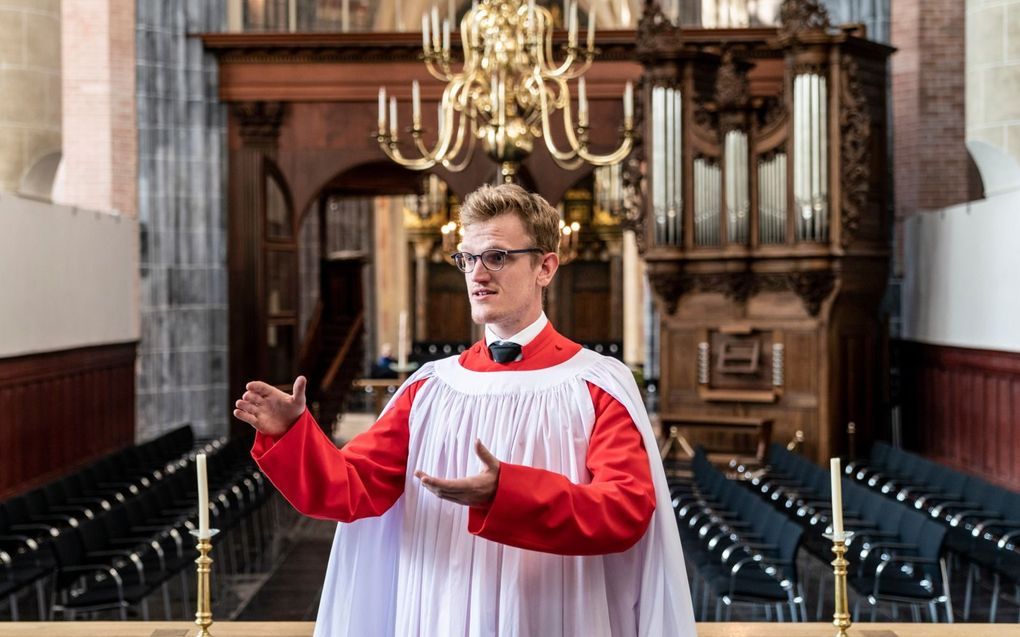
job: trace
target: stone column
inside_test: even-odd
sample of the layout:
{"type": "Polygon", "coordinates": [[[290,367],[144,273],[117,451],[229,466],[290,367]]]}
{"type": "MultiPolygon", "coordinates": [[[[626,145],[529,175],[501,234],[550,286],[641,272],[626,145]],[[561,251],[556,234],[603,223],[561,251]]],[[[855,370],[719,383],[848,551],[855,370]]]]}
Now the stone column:
{"type": "Polygon", "coordinates": [[[610,290],[609,325],[610,325],[609,338],[613,341],[622,341],[624,335],[623,331],[624,321],[623,315],[624,309],[624,290],[625,284],[622,259],[623,255],[623,240],[619,237],[605,239],[610,262],[609,280],[610,290]]]}
{"type": "Polygon", "coordinates": [[[418,341],[429,340],[427,318],[428,288],[429,282],[428,276],[429,260],[435,241],[434,237],[421,237],[414,240],[415,268],[415,288],[414,339],[418,341]]]}
{"type": "Polygon", "coordinates": [[[638,252],[634,231],[623,232],[622,260],[623,302],[623,361],[629,365],[640,366],[645,362],[645,265],[638,252]]]}

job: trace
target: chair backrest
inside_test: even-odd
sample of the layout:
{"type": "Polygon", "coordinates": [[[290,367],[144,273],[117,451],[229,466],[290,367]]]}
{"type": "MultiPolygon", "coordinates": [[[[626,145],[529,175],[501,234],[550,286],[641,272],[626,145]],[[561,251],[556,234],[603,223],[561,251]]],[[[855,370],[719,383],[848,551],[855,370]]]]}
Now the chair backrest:
{"type": "Polygon", "coordinates": [[[796,556],[803,538],[803,527],[799,524],[788,519],[784,524],[778,544],[779,548],[778,555],[780,560],[789,561],[789,566],[784,567],[784,576],[788,578],[795,586],[798,581],[798,576],[796,556]]]}
{"type": "Polygon", "coordinates": [[[886,443],[879,441],[873,443],[870,455],[870,465],[878,469],[882,469],[886,467],[888,461],[889,453],[892,448],[886,443]]]}

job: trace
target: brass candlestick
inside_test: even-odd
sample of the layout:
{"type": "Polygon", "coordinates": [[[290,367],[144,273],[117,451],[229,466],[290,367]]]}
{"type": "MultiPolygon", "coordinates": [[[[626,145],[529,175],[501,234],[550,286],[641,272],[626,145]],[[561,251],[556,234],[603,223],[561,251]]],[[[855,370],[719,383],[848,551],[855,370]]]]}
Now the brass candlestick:
{"type": "Polygon", "coordinates": [[[208,629],[213,623],[212,614],[210,577],[213,560],[209,555],[212,549],[211,537],[218,533],[218,529],[210,529],[208,538],[200,537],[199,532],[195,530],[190,531],[198,540],[196,547],[200,555],[195,561],[197,568],[197,591],[195,623],[200,629],[196,637],[212,637],[208,629]]]}
{"type": "Polygon", "coordinates": [[[851,625],[848,601],[847,578],[847,568],[849,563],[844,557],[853,532],[844,532],[842,537],[837,537],[833,534],[825,533],[825,537],[833,542],[832,552],[837,556],[831,563],[833,567],[834,577],[834,603],[833,625],[838,629],[835,637],[847,637],[847,631],[851,625]]]}

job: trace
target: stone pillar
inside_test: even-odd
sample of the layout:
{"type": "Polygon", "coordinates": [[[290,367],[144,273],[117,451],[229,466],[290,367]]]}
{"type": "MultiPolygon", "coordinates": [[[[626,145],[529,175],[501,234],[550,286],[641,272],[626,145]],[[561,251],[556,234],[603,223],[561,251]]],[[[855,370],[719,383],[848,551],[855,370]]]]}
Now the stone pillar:
{"type": "Polygon", "coordinates": [[[624,279],[622,256],[623,258],[623,240],[619,237],[613,237],[605,240],[610,263],[609,277],[610,295],[609,320],[609,338],[613,341],[623,341],[623,335],[624,290],[626,283],[624,279]]]}
{"type": "Polygon", "coordinates": [[[644,263],[639,254],[634,232],[628,230],[623,233],[622,259],[623,303],[623,361],[632,366],[641,366],[645,360],[645,280],[644,263]]]}
{"type": "Polygon", "coordinates": [[[0,95],[4,96],[0,109],[0,191],[18,191],[24,176],[41,158],[61,152],[61,22],[59,1],[41,2],[37,0],[11,0],[0,9],[0,95]]]}
{"type": "Polygon", "coordinates": [[[134,216],[137,210],[138,165],[136,107],[135,3],[110,0],[62,0],[62,43],[63,142],[64,192],[60,202],[95,210],[115,210],[134,216]]]}
{"type": "Polygon", "coordinates": [[[1020,0],[966,0],[966,138],[987,142],[1005,151],[1020,163],[1020,0]]]}
{"type": "Polygon", "coordinates": [[[241,145],[230,152],[228,215],[228,253],[230,320],[230,392],[242,391],[247,377],[262,373],[266,365],[266,321],[262,295],[265,289],[262,243],[264,232],[265,214],[264,157],[275,155],[279,133],[285,111],[284,104],[276,102],[246,102],[233,104],[231,125],[238,128],[241,145]]]}
{"type": "Polygon", "coordinates": [[[390,342],[394,356],[398,353],[398,328],[400,312],[408,310],[409,298],[409,274],[410,265],[407,236],[403,223],[403,212],[402,197],[377,197],[376,201],[374,246],[375,274],[376,322],[378,326],[378,344],[390,342]]]}
{"type": "Polygon", "coordinates": [[[415,285],[414,340],[419,341],[429,340],[427,317],[428,287],[429,283],[428,273],[429,269],[429,261],[435,241],[434,237],[424,237],[414,240],[415,268],[415,285]]]}

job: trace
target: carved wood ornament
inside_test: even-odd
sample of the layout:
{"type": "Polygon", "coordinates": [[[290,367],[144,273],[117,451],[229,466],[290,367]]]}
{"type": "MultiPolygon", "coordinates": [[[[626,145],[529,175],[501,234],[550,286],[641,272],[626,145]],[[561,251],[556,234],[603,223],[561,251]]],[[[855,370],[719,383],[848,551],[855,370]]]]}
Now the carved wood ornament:
{"type": "Polygon", "coordinates": [[[674,313],[682,296],[691,292],[718,293],[741,304],[756,293],[792,291],[800,298],[809,314],[817,317],[822,305],[835,289],[836,278],[834,272],[827,270],[800,272],[770,273],[736,272],[724,273],[686,273],[671,268],[649,271],[649,280],[652,288],[668,315],[674,313]]]}
{"type": "Polygon", "coordinates": [[[859,66],[856,60],[848,57],[843,60],[840,124],[841,134],[842,206],[840,242],[843,248],[848,247],[855,237],[862,215],[867,203],[870,168],[867,157],[870,140],[871,122],[859,77],[859,66]]]}
{"type": "Polygon", "coordinates": [[[263,144],[272,144],[277,140],[286,110],[284,103],[276,101],[252,101],[231,103],[233,114],[240,126],[240,134],[245,143],[252,145],[263,144]]]}
{"type": "Polygon", "coordinates": [[[827,10],[819,0],[784,0],[780,8],[780,36],[793,38],[807,31],[828,30],[831,24],[827,10]]]}

